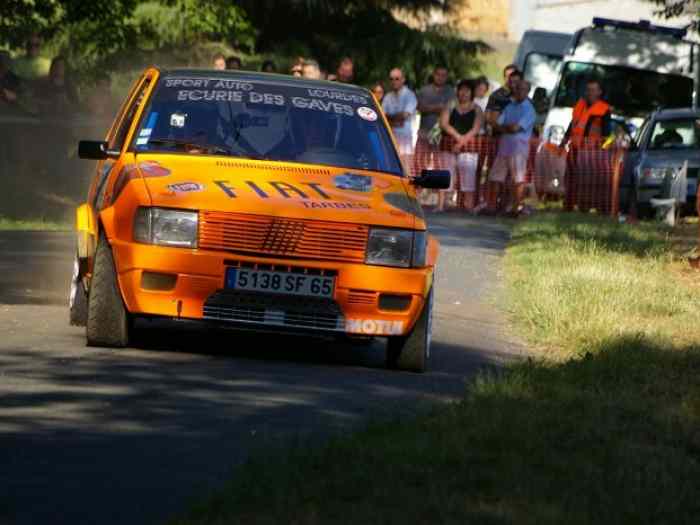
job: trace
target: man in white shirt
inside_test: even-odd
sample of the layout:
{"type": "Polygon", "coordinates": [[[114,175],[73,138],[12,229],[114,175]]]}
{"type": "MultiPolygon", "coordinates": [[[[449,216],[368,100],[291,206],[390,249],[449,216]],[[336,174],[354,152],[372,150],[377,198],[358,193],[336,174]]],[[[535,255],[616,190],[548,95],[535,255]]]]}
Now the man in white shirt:
{"type": "Polygon", "coordinates": [[[413,121],[416,114],[417,106],[417,100],[415,95],[410,89],[405,86],[405,77],[401,69],[395,68],[390,71],[390,83],[391,89],[385,96],[382,103],[383,109],[391,126],[398,145],[400,155],[412,155],[413,151],[413,121]]]}
{"type": "Polygon", "coordinates": [[[529,153],[529,144],[536,119],[535,110],[528,97],[530,86],[529,82],[520,79],[512,83],[513,89],[511,102],[503,109],[494,125],[494,129],[499,135],[499,143],[497,155],[491,168],[489,179],[489,206],[492,211],[496,210],[498,197],[505,188],[508,177],[510,177],[513,190],[512,213],[519,213],[524,194],[529,153]]]}

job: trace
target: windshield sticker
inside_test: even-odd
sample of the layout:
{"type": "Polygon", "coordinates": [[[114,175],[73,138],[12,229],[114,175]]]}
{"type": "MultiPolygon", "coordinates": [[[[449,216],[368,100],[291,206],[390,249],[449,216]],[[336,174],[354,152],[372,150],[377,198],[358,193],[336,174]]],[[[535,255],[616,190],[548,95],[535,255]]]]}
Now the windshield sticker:
{"type": "Polygon", "coordinates": [[[362,106],[357,109],[357,113],[359,117],[366,121],[373,122],[377,120],[377,113],[372,109],[368,107],[362,106]]]}
{"type": "Polygon", "coordinates": [[[154,111],[154,112],[150,113],[149,117],[145,126],[144,127],[145,129],[152,130],[155,126],[159,113],[154,111]]]}
{"type": "Polygon", "coordinates": [[[195,182],[182,182],[168,185],[167,189],[173,192],[178,193],[199,192],[204,190],[205,188],[204,184],[199,183],[195,182]]]}
{"type": "Polygon", "coordinates": [[[294,106],[301,109],[309,109],[344,115],[353,116],[354,112],[352,107],[346,104],[342,104],[337,102],[328,102],[317,99],[312,99],[301,97],[292,97],[291,101],[294,106]]]}
{"type": "Polygon", "coordinates": [[[172,127],[183,128],[185,125],[187,114],[183,113],[172,113],[170,119],[170,126],[172,127]]]}
{"type": "Polygon", "coordinates": [[[206,101],[229,102],[243,102],[243,93],[239,91],[213,90],[179,90],[177,96],[177,101],[206,101]]]}
{"type": "Polygon", "coordinates": [[[339,100],[347,102],[353,102],[359,104],[367,105],[368,101],[367,97],[351,93],[336,90],[322,89],[308,89],[309,96],[317,98],[326,98],[335,100],[339,100]]]}
{"type": "Polygon", "coordinates": [[[144,145],[148,144],[149,138],[147,137],[138,137],[136,141],[136,145],[144,145]]]}
{"type": "Polygon", "coordinates": [[[335,187],[339,189],[363,192],[369,192],[372,188],[372,177],[364,175],[345,173],[344,174],[338,175],[333,179],[335,187]]]}
{"type": "Polygon", "coordinates": [[[283,95],[279,94],[260,93],[256,92],[250,92],[249,94],[248,101],[253,104],[261,104],[283,106],[285,103],[285,99],[283,95]]]}
{"type": "Polygon", "coordinates": [[[165,82],[166,87],[199,88],[207,88],[231,90],[242,91],[251,91],[254,86],[250,83],[233,80],[219,79],[221,80],[198,78],[167,78],[165,82]]]}
{"type": "Polygon", "coordinates": [[[139,137],[149,137],[153,131],[152,128],[145,128],[141,130],[139,134],[139,137]]]}

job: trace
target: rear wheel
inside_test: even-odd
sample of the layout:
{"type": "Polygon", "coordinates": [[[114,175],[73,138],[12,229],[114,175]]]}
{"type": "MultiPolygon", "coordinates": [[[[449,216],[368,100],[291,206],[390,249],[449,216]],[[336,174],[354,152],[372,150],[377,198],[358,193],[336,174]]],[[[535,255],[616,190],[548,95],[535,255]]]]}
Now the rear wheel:
{"type": "Polygon", "coordinates": [[[406,336],[395,336],[388,339],[386,351],[386,364],[388,368],[418,372],[425,372],[428,368],[431,348],[432,330],[433,289],[429,293],[422,312],[410,334],[406,336]]]}
{"type": "Polygon", "coordinates": [[[94,268],[88,296],[88,311],[86,333],[88,346],[125,347],[129,343],[130,320],[122,299],[118,285],[115,265],[111,248],[105,236],[101,234],[98,243],[95,256],[94,268]]]}

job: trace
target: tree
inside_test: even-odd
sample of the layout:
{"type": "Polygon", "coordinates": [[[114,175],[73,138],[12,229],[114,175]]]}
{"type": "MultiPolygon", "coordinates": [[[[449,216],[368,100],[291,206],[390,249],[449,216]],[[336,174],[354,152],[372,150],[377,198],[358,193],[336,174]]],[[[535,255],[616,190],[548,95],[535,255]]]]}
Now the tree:
{"type": "Polygon", "coordinates": [[[449,25],[427,25],[425,30],[411,28],[394,17],[393,12],[397,9],[427,18],[431,10],[449,11],[459,4],[462,0],[351,0],[343,2],[325,0],[240,0],[258,32],[257,47],[259,51],[301,55],[315,58],[329,70],[333,70],[342,56],[351,56],[356,64],[356,82],[366,84],[386,77],[391,67],[401,66],[411,82],[423,83],[436,63],[446,64],[458,75],[465,75],[474,71],[477,65],[476,53],[480,45],[461,39],[449,25]]]}
{"type": "Polygon", "coordinates": [[[95,48],[103,51],[122,46],[124,42],[128,42],[134,35],[129,19],[137,3],[137,0],[92,0],[88,2],[80,0],[3,0],[3,7],[0,11],[0,44],[15,48],[23,46],[28,36],[35,32],[49,38],[54,36],[70,27],[80,26],[82,29],[76,39],[91,43],[95,48]]]}
{"type": "Polygon", "coordinates": [[[682,16],[690,14],[694,14],[694,20],[691,25],[691,28],[697,32],[700,28],[700,18],[698,18],[700,1],[696,0],[646,0],[660,7],[658,13],[668,19],[682,16]]]}

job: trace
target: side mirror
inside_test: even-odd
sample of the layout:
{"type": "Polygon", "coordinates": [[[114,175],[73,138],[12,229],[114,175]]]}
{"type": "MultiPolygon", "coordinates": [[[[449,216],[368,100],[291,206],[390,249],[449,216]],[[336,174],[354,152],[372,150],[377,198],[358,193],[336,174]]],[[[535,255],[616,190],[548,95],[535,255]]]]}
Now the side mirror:
{"type": "Polygon", "coordinates": [[[428,189],[448,189],[451,184],[451,174],[449,170],[437,170],[423,169],[420,176],[415,178],[412,183],[416,186],[428,189]]]}
{"type": "Polygon", "coordinates": [[[78,154],[79,158],[84,159],[104,160],[105,159],[118,157],[120,152],[107,149],[107,142],[101,141],[90,141],[84,140],[79,142],[78,149],[78,154]]]}

